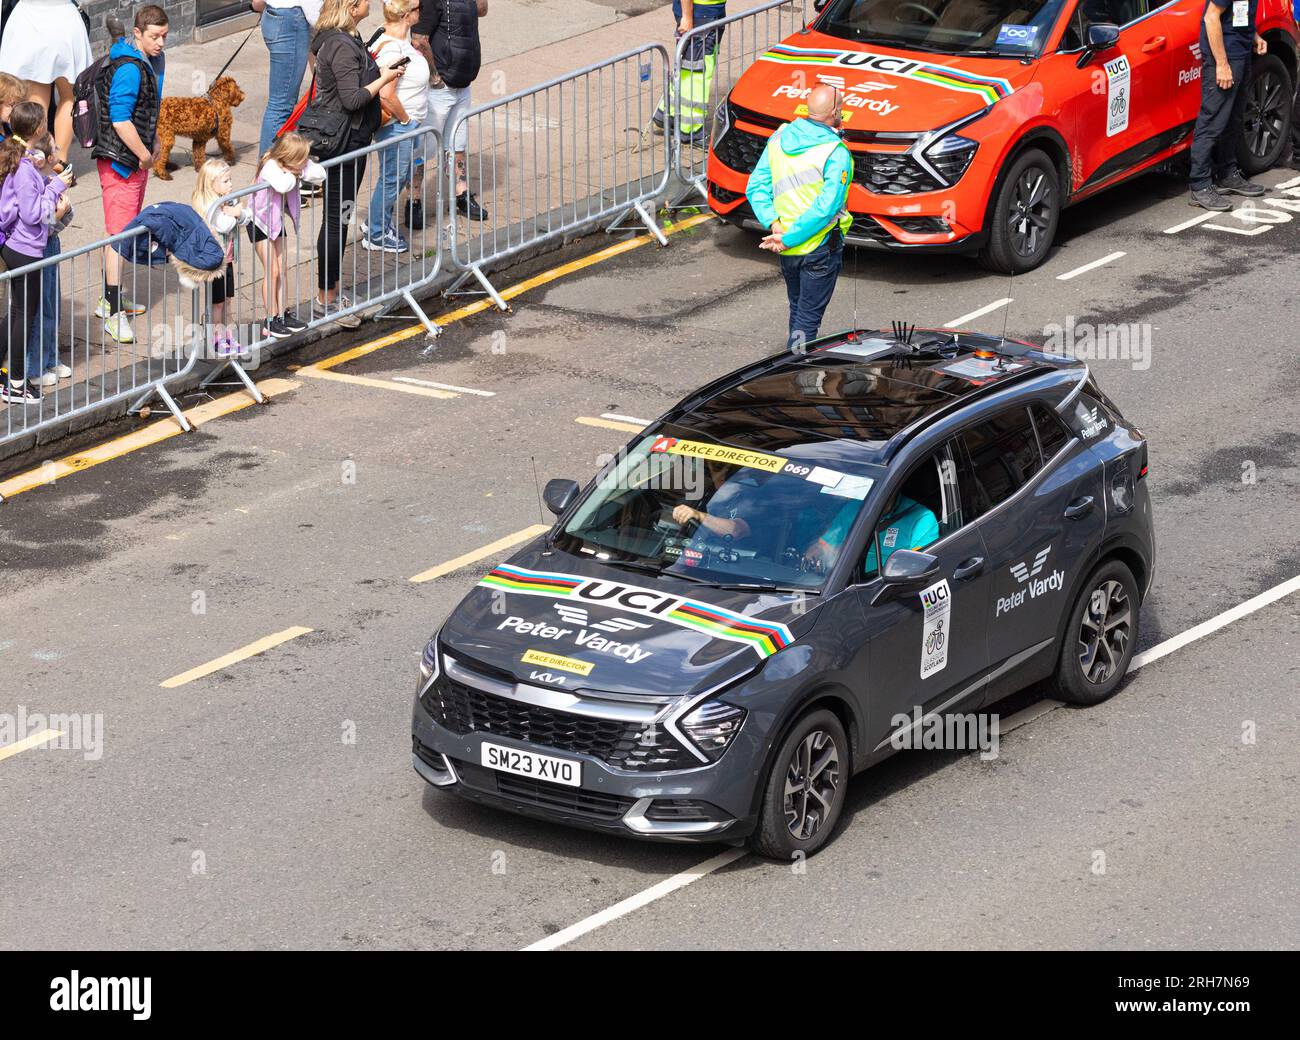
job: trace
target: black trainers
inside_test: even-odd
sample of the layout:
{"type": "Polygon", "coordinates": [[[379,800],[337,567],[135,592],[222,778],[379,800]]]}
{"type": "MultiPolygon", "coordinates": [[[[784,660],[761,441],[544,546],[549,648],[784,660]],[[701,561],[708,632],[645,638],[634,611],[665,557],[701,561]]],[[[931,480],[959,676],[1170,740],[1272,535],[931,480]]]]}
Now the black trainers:
{"type": "Polygon", "coordinates": [[[1189,204],[1209,210],[1220,212],[1231,211],[1232,204],[1213,187],[1198,189],[1192,189],[1189,204]]]}
{"type": "Polygon", "coordinates": [[[408,201],[408,205],[404,208],[403,223],[412,231],[424,230],[425,224],[425,219],[422,201],[414,199],[408,201]]]}
{"type": "Polygon", "coordinates": [[[308,325],[300,319],[291,311],[286,311],[280,318],[281,323],[286,330],[290,333],[300,333],[308,329],[308,325]]]}
{"type": "Polygon", "coordinates": [[[262,331],[266,335],[276,339],[281,339],[289,337],[292,333],[285,323],[281,316],[275,316],[265,323],[262,331]]]}
{"type": "Polygon", "coordinates": [[[1230,194],[1247,197],[1260,197],[1266,194],[1266,190],[1263,186],[1255,184],[1245,179],[1237,169],[1214,186],[1220,194],[1230,194]]]}
{"type": "Polygon", "coordinates": [[[481,207],[473,193],[466,191],[456,197],[456,208],[459,213],[474,221],[485,221],[488,217],[487,211],[481,207]]]}
{"type": "Polygon", "coordinates": [[[12,383],[6,377],[0,385],[0,399],[12,404],[33,405],[38,405],[42,398],[40,389],[34,382],[12,383]]]}

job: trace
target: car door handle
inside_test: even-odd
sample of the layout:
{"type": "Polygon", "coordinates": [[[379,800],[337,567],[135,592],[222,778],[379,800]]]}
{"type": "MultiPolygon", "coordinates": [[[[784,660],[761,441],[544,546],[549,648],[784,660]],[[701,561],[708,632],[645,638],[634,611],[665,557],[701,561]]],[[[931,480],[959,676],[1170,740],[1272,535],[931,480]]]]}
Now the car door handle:
{"type": "Polygon", "coordinates": [[[1149,39],[1144,42],[1141,48],[1142,53],[1153,53],[1164,49],[1167,42],[1167,38],[1161,35],[1149,39]]]}
{"type": "Polygon", "coordinates": [[[980,557],[972,557],[965,561],[957,567],[954,573],[954,581],[964,581],[979,575],[984,570],[984,558],[980,557]]]}
{"type": "Polygon", "coordinates": [[[1064,518],[1073,520],[1082,518],[1091,512],[1094,506],[1094,498],[1091,496],[1084,496],[1072,502],[1064,511],[1064,518]]]}

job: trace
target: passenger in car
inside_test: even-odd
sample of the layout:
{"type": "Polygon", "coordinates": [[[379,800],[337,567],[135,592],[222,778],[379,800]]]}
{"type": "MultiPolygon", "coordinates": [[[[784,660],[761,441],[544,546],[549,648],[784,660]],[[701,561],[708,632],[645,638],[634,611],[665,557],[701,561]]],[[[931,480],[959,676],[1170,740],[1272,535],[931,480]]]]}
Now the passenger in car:
{"type": "Polygon", "coordinates": [[[932,510],[905,495],[899,494],[895,503],[882,518],[866,557],[863,574],[871,576],[878,572],[877,548],[882,558],[882,565],[897,549],[921,550],[938,540],[940,533],[939,522],[932,510]]]}

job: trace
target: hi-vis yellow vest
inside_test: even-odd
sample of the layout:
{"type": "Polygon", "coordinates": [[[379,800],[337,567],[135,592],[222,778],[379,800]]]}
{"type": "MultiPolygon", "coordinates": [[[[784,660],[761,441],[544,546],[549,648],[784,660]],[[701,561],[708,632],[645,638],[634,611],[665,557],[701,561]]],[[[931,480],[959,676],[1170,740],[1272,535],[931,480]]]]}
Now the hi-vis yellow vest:
{"type": "MultiPolygon", "coordinates": [[[[779,129],[771,140],[768,149],[771,172],[774,207],[782,224],[787,227],[810,207],[821,192],[825,182],[824,168],[834,150],[844,146],[840,140],[832,140],[792,156],[787,154],[781,146],[779,129]]],[[[842,210],[827,226],[799,245],[782,251],[782,255],[798,256],[810,253],[821,245],[837,223],[842,234],[847,234],[853,220],[846,210],[842,210]]]]}

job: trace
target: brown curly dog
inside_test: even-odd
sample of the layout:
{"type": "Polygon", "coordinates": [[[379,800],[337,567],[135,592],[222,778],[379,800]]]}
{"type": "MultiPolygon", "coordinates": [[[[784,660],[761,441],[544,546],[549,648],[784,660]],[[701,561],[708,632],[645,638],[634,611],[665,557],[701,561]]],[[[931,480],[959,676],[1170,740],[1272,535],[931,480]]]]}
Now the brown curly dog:
{"type": "Polygon", "coordinates": [[[193,163],[196,170],[203,165],[207,142],[215,135],[224,159],[232,165],[236,160],[231,140],[232,108],[241,104],[245,95],[232,77],[223,76],[214,83],[207,97],[167,97],[162,100],[157,130],[159,146],[159,157],[153,168],[155,175],[164,180],[172,179],[166,165],[177,136],[191,138],[193,163]]]}

